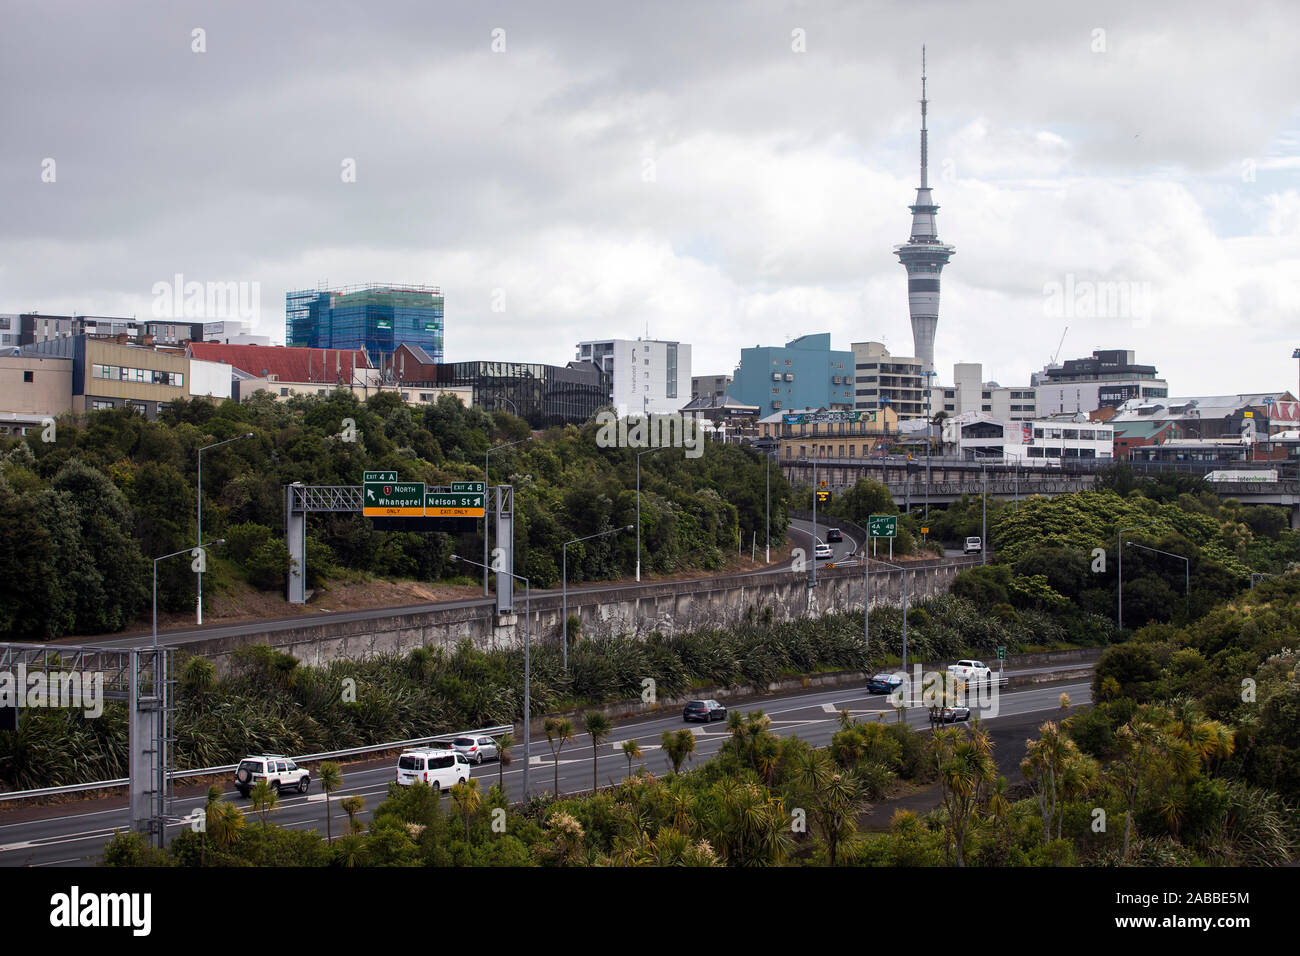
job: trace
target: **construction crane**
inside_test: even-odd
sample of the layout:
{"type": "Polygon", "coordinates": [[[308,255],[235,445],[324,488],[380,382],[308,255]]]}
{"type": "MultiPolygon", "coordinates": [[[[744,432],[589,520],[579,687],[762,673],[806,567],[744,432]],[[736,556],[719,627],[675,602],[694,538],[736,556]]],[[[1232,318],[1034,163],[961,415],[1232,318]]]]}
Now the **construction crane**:
{"type": "Polygon", "coordinates": [[[1066,326],[1062,334],[1060,342],[1058,342],[1058,348],[1051,358],[1049,364],[1055,365],[1063,344],[1064,339],[1068,331],[1068,326],[1066,326]]]}

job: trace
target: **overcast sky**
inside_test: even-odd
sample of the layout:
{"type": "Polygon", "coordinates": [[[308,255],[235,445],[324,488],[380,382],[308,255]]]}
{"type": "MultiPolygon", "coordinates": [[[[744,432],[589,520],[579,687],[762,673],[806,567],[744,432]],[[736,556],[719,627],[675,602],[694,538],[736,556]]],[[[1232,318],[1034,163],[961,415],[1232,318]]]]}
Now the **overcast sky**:
{"type": "Polygon", "coordinates": [[[892,248],[907,239],[918,174],[920,46],[928,45],[931,173],[941,238],[958,249],[944,274],[935,363],[945,383],[955,361],[983,361],[986,379],[1021,385],[1054,354],[1067,326],[1061,359],[1122,347],[1158,367],[1177,395],[1297,388],[1300,292],[1300,3],[1280,2],[830,2],[494,2],[0,3],[0,311],[152,316],[156,282],[257,282],[260,331],[282,341],[285,290],[384,281],[441,285],[446,297],[446,359],[567,362],[580,339],[649,335],[692,343],[694,374],[731,373],[742,348],[829,330],[835,348],[873,339],[912,355],[905,273],[892,248]],[[1092,291],[1123,295],[1111,311],[1088,301],[1092,291]]]}

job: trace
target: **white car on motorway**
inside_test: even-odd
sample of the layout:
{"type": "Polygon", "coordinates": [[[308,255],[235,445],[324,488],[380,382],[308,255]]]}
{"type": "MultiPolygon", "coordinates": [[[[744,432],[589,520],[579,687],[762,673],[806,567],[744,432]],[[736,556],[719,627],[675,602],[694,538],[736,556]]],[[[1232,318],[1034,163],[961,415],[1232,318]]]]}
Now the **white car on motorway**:
{"type": "Polygon", "coordinates": [[[970,659],[965,659],[948,666],[948,673],[963,683],[982,682],[990,680],[992,676],[992,670],[981,661],[970,659]]]}
{"type": "Polygon", "coordinates": [[[471,778],[471,765],[463,754],[453,749],[442,749],[420,748],[406,751],[399,756],[396,772],[396,783],[403,786],[409,786],[418,782],[427,784],[436,790],[449,789],[458,783],[462,783],[471,778]]]}
{"type": "Polygon", "coordinates": [[[246,798],[259,781],[265,780],[278,794],[290,791],[307,794],[310,784],[310,773],[304,768],[300,768],[295,761],[283,755],[274,754],[248,755],[237,766],[234,776],[234,786],[246,798]]]}
{"type": "Polygon", "coordinates": [[[828,560],[834,557],[834,553],[832,547],[826,543],[818,542],[815,547],[815,557],[819,560],[828,560]]]}

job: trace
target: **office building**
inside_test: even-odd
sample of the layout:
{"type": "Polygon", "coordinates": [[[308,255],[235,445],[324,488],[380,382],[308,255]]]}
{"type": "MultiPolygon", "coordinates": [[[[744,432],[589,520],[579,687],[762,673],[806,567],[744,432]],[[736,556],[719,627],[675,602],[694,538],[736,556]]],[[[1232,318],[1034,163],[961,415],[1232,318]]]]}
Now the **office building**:
{"type": "Polygon", "coordinates": [[[20,355],[56,357],[71,360],[71,411],[82,412],[126,407],[140,413],[152,420],[178,398],[188,399],[201,395],[222,399],[231,397],[230,376],[214,363],[200,367],[199,378],[194,379],[189,356],[183,352],[127,344],[121,341],[82,334],[38,342],[22,347],[20,355]]]}
{"type": "Polygon", "coordinates": [[[854,353],[850,350],[832,350],[829,332],[801,336],[780,347],[756,347],[742,349],[740,363],[727,390],[728,396],[744,404],[759,406],[761,419],[781,410],[813,408],[844,410],[854,408],[854,353]]]}
{"type": "Polygon", "coordinates": [[[1109,459],[1113,457],[1113,431],[1109,425],[1091,422],[1037,421],[1017,422],[999,421],[982,412],[966,412],[954,418],[954,425],[959,429],[956,454],[964,460],[984,460],[1019,463],[1023,465],[1044,467],[1070,460],[1090,460],[1109,459]]]}
{"type": "Polygon", "coordinates": [[[917,357],[892,356],[882,343],[876,342],[852,343],[852,352],[854,359],[854,408],[892,408],[899,418],[905,420],[926,418],[925,379],[923,361],[917,357]]]}
{"type": "Polygon", "coordinates": [[[330,289],[293,291],[286,294],[286,345],[323,349],[364,350],[377,366],[403,343],[422,348],[438,362],[442,362],[444,341],[444,298],[438,286],[367,284],[330,289]]]}
{"type": "Polygon", "coordinates": [[[933,413],[943,412],[949,417],[975,412],[983,413],[998,421],[1031,421],[1041,417],[1036,388],[1032,386],[1004,387],[993,381],[982,381],[982,363],[954,363],[953,385],[935,385],[932,401],[933,413]]]}
{"type": "Polygon", "coordinates": [[[1076,412],[1091,412],[1104,407],[1117,407],[1133,399],[1162,399],[1168,397],[1168,383],[1159,377],[1154,366],[1136,364],[1133,350],[1095,350],[1090,357],[1067,360],[1061,365],[1050,364],[1031,376],[1031,382],[1036,388],[1038,405],[1043,413],[1076,412]]]}
{"type": "Polygon", "coordinates": [[[473,361],[439,364],[421,349],[402,346],[393,357],[389,366],[399,387],[414,394],[435,389],[467,390],[468,404],[489,411],[507,411],[527,421],[532,428],[539,429],[568,424],[583,424],[609,405],[609,377],[591,362],[573,362],[563,367],[532,363],[473,361]]]}
{"type": "Polygon", "coordinates": [[[692,376],[691,397],[692,401],[699,399],[722,400],[726,395],[727,389],[732,383],[733,379],[731,375],[708,375],[706,376],[692,376]]]}
{"type": "Polygon", "coordinates": [[[606,401],[621,416],[632,414],[664,414],[677,412],[691,397],[691,345],[675,341],[643,339],[590,340],[578,343],[575,359],[580,363],[592,363],[608,377],[610,391],[606,401]]]}

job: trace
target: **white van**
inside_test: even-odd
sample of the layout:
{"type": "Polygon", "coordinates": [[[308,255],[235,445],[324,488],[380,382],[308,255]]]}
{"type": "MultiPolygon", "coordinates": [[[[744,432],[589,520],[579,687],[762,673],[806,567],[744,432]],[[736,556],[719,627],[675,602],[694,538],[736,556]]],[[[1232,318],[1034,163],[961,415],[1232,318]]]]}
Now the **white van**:
{"type": "Polygon", "coordinates": [[[978,553],[982,551],[982,541],[980,537],[967,537],[965,540],[964,553],[968,554],[973,553],[978,553]]]}
{"type": "Polygon", "coordinates": [[[408,786],[422,781],[437,790],[451,787],[471,778],[471,763],[461,754],[453,750],[439,749],[418,749],[403,752],[399,757],[396,773],[396,781],[399,785],[408,786]]]}

